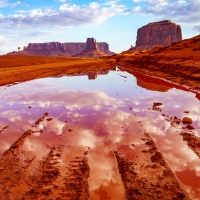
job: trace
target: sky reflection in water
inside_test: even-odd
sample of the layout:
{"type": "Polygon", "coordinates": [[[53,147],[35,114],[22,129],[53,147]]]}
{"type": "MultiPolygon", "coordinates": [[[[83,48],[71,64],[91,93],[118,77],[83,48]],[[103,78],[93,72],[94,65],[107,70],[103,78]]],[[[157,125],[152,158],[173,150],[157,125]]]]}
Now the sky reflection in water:
{"type": "Polygon", "coordinates": [[[3,153],[14,142],[21,136],[23,132],[31,128],[34,122],[46,112],[54,119],[51,121],[44,121],[39,125],[44,132],[31,137],[26,141],[23,148],[31,155],[37,154],[39,158],[43,156],[48,152],[49,147],[58,144],[65,144],[64,157],[63,161],[65,166],[67,164],[77,156],[81,156],[85,151],[89,151],[88,157],[91,170],[89,181],[91,193],[90,199],[124,199],[124,191],[113,154],[113,150],[117,149],[126,154],[128,159],[134,160],[137,153],[131,147],[131,143],[140,146],[141,142],[140,137],[140,133],[145,131],[149,132],[154,139],[172,169],[187,188],[193,199],[200,199],[200,161],[196,154],[188,147],[186,143],[178,133],[182,132],[182,124],[176,127],[172,127],[166,119],[175,116],[181,120],[185,115],[193,119],[194,134],[199,137],[200,123],[199,117],[200,113],[200,101],[196,98],[194,93],[176,89],[170,85],[156,82],[148,82],[148,78],[142,77],[137,78],[130,73],[119,71],[112,71],[108,72],[104,72],[100,75],[91,72],[89,75],[75,76],[66,76],[59,78],[48,78],[35,80],[8,87],[0,87],[0,128],[10,124],[9,128],[0,135],[0,153],[3,153]],[[153,102],[160,102],[163,104],[161,112],[152,110],[153,102]],[[189,110],[189,115],[183,112],[189,110]]]}

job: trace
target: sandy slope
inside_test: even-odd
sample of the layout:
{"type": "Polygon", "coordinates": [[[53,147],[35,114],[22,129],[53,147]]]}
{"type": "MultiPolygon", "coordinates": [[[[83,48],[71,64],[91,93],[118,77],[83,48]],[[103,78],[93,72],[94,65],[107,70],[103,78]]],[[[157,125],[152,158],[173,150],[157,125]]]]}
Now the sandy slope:
{"type": "Polygon", "coordinates": [[[114,59],[117,65],[119,65],[129,69],[133,69],[140,72],[150,75],[166,79],[173,82],[183,85],[185,85],[195,90],[200,90],[199,82],[200,80],[200,35],[196,36],[196,37],[179,42],[175,43],[168,47],[157,47],[149,51],[127,51],[110,57],[106,57],[103,59],[114,59]]]}
{"type": "Polygon", "coordinates": [[[109,61],[93,59],[66,58],[43,57],[25,56],[0,56],[0,86],[11,84],[13,84],[16,82],[22,82],[35,79],[37,78],[41,78],[60,75],[91,71],[103,70],[107,70],[113,68],[109,61]]]}

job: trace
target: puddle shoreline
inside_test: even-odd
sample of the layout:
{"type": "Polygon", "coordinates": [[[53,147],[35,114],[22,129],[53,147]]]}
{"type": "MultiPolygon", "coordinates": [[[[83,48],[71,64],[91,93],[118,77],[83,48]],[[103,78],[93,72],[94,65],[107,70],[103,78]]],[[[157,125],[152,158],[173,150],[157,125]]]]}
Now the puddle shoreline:
{"type": "Polygon", "coordinates": [[[175,83],[171,81],[166,79],[167,78],[157,77],[159,76],[154,76],[140,72],[139,70],[132,69],[121,66],[118,67],[126,70],[125,71],[129,72],[133,71],[131,72],[135,72],[147,77],[152,77],[150,78],[161,80],[165,82],[170,84],[176,88],[179,89],[190,92],[194,93],[198,96],[200,96],[200,92],[199,90],[195,90],[189,87],[189,86],[178,84],[180,83],[175,83]]]}

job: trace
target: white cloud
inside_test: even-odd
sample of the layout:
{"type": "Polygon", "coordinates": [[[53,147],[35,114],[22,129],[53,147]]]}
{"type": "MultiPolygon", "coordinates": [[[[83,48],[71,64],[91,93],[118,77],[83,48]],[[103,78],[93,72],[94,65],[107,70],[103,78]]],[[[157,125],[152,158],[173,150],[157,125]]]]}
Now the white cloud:
{"type": "Polygon", "coordinates": [[[137,13],[140,12],[141,8],[140,6],[137,6],[133,8],[132,11],[133,13],[137,13]]]}
{"type": "Polygon", "coordinates": [[[4,37],[6,36],[0,35],[0,43],[3,42],[7,41],[8,40],[4,37]]]}
{"type": "Polygon", "coordinates": [[[108,0],[103,4],[106,5],[114,5],[121,0],[108,0]]]}
{"type": "MultiPolygon", "coordinates": [[[[158,16],[159,19],[170,19],[173,21],[180,23],[188,23],[195,27],[195,26],[199,27],[200,23],[199,24],[200,19],[200,15],[196,14],[200,12],[200,1],[194,0],[133,0],[133,1],[135,5],[143,3],[145,5],[139,10],[140,14],[151,14],[158,16]]],[[[137,7],[134,7],[132,11],[134,13],[138,12],[137,7]]]]}
{"type": "Polygon", "coordinates": [[[3,23],[5,19],[5,18],[1,13],[0,15],[0,23],[3,23]]]}
{"type": "Polygon", "coordinates": [[[79,6],[74,4],[70,5],[65,3],[60,6],[58,10],[48,9],[33,9],[28,12],[20,11],[16,14],[11,15],[7,16],[0,15],[0,23],[4,23],[6,27],[16,27],[20,28],[24,27],[43,26],[66,26],[95,24],[99,24],[103,22],[108,18],[116,15],[125,13],[125,6],[121,5],[118,5],[114,3],[111,5],[101,5],[96,2],[93,2],[89,4],[84,6],[79,6]]]}
{"type": "Polygon", "coordinates": [[[56,2],[65,3],[67,1],[65,0],[53,0],[56,2]]]}
{"type": "Polygon", "coordinates": [[[54,32],[52,31],[33,31],[31,32],[25,33],[24,36],[31,37],[29,36],[33,37],[37,37],[46,36],[54,34],[54,32]]]}
{"type": "Polygon", "coordinates": [[[17,6],[21,4],[21,1],[18,1],[11,3],[7,0],[1,0],[0,3],[0,8],[5,7],[11,7],[12,8],[17,6]]]}

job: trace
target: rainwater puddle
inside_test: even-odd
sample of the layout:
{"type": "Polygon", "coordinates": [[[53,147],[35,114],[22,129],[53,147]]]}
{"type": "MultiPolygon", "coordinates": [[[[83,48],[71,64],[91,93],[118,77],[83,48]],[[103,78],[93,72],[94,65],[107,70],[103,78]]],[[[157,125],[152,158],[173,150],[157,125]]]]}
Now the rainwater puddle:
{"type": "MultiPolygon", "coordinates": [[[[200,162],[198,149],[191,148],[179,133],[190,133],[200,138],[200,106],[199,95],[181,87],[167,82],[130,71],[129,72],[117,70],[94,73],[90,72],[86,74],[77,74],[69,76],[47,78],[35,80],[7,87],[0,87],[0,131],[0,156],[4,152],[27,131],[31,129],[35,132],[18,143],[17,150],[20,156],[16,168],[26,168],[26,177],[34,177],[39,180],[40,175],[39,171],[47,166],[41,164],[41,160],[51,164],[47,157],[51,148],[56,147],[56,152],[58,163],[55,167],[60,169],[60,177],[53,182],[52,198],[58,198],[60,191],[64,190],[62,186],[66,180],[62,179],[74,166],[77,170],[81,165],[70,164],[72,161],[76,163],[84,163],[83,158],[88,157],[88,162],[83,166],[89,166],[90,170],[88,181],[90,196],[90,200],[105,199],[123,200],[125,192],[114,154],[115,150],[122,152],[130,161],[142,163],[145,158],[137,156],[143,147],[142,135],[145,131],[150,134],[173,171],[189,193],[191,198],[196,200],[200,199],[200,162]],[[181,122],[184,117],[192,118],[192,125],[195,129],[190,130],[181,122]],[[37,127],[33,127],[36,121],[44,115],[44,113],[48,113],[38,125],[37,127]],[[29,165],[23,163],[26,157],[32,158],[29,165]],[[157,107],[155,103],[160,103],[157,107]]],[[[29,190],[25,180],[19,180],[19,185],[10,190],[20,198],[29,190]]],[[[86,170],[83,175],[83,179],[86,180],[87,175],[86,170]]],[[[11,154],[6,154],[8,159],[11,154]]]]}

